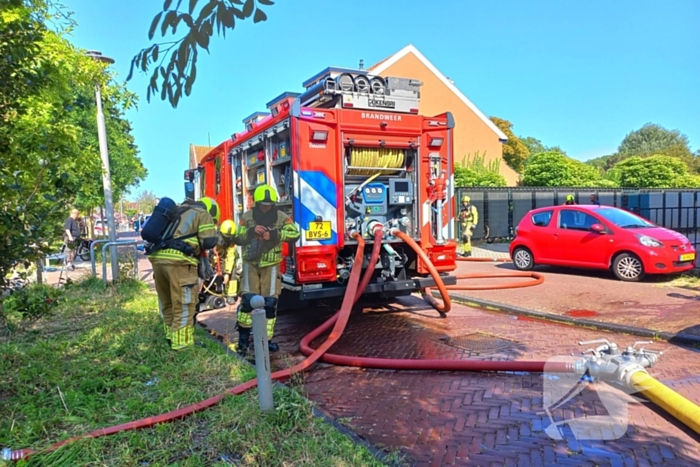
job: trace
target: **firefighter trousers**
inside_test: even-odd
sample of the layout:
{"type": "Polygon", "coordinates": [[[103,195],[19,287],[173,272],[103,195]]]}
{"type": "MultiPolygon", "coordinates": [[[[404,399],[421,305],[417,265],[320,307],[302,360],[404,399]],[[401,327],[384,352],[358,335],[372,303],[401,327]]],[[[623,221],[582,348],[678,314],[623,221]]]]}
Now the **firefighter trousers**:
{"type": "Polygon", "coordinates": [[[281,277],[279,273],[279,265],[274,265],[266,267],[257,267],[249,263],[244,261],[240,279],[241,299],[241,303],[237,315],[238,325],[242,328],[250,329],[252,326],[252,317],[250,313],[253,311],[250,301],[255,295],[259,295],[264,298],[264,303],[267,321],[267,335],[269,340],[273,338],[276,319],[277,302],[281,289],[281,277]]]}
{"type": "Polygon", "coordinates": [[[155,263],[153,267],[154,280],[159,301],[159,307],[164,326],[166,339],[170,340],[172,350],[180,350],[192,346],[194,342],[194,320],[198,297],[198,289],[199,281],[196,266],[185,264],[161,264],[155,263]]]}
{"type": "Polygon", "coordinates": [[[462,228],[460,240],[460,247],[463,254],[471,254],[471,239],[473,234],[472,229],[474,225],[470,222],[466,223],[462,223],[461,226],[462,228]]]}
{"type": "Polygon", "coordinates": [[[239,281],[236,279],[231,278],[228,283],[226,287],[226,291],[225,293],[227,297],[234,297],[237,295],[239,287],[239,281]]]}

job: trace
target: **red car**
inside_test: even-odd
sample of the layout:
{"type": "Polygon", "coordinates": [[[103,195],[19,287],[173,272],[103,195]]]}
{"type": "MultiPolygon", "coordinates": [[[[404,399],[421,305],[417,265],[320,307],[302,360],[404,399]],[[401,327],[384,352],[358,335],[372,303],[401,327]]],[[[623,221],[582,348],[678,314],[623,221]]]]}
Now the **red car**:
{"type": "Polygon", "coordinates": [[[686,237],[674,231],[657,226],[644,219],[625,210],[608,206],[582,205],[563,205],[532,210],[522,219],[515,232],[515,238],[510,246],[510,254],[516,268],[520,270],[531,270],[536,264],[601,269],[611,269],[617,278],[624,281],[639,281],[647,274],[666,274],[679,273],[693,269],[696,261],[696,250],[686,237]]]}

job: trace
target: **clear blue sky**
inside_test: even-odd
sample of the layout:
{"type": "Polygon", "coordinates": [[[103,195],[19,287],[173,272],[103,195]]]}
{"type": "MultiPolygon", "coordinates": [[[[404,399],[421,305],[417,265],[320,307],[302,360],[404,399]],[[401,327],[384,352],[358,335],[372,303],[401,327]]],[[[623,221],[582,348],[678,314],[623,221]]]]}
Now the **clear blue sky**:
{"type": "MultiPolygon", "coordinates": [[[[187,168],[189,144],[208,145],[216,145],[243,127],[241,120],[252,112],[265,110],[265,103],[285,91],[300,91],[302,82],[327,66],[356,67],[362,58],[367,67],[412,43],[451,80],[486,114],[511,120],[517,136],[534,136],[547,145],[559,145],[572,156],[584,160],[613,152],[627,133],[650,121],[687,134],[693,150],[700,148],[700,1],[600,0],[475,1],[467,0],[424,1],[412,0],[279,0],[266,10],[269,20],[263,23],[242,22],[225,38],[215,38],[210,48],[211,55],[201,54],[193,93],[174,110],[165,101],[145,99],[147,78],[138,74],[128,85],[142,98],[138,110],[129,114],[141,155],[151,175],[139,188],[152,190],[159,196],[183,197],[183,171],[187,168]]],[[[148,44],[147,32],[154,15],[162,8],[162,0],[63,0],[79,24],[72,38],[78,47],[100,50],[116,59],[115,68],[125,80],[132,56],[148,44]]]]}

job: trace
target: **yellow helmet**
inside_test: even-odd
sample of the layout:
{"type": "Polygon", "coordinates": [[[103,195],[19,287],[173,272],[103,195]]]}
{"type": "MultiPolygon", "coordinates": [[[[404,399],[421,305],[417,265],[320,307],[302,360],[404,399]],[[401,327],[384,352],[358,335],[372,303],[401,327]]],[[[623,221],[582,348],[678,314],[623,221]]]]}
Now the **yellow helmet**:
{"type": "Polygon", "coordinates": [[[574,201],[575,199],[573,194],[568,194],[566,197],[566,201],[574,201]]]}
{"type": "Polygon", "coordinates": [[[215,200],[208,197],[204,197],[198,200],[198,201],[202,203],[205,207],[208,212],[212,217],[215,223],[218,223],[220,218],[220,210],[215,200]]]}
{"type": "Polygon", "coordinates": [[[236,234],[237,228],[236,224],[233,220],[227,219],[221,223],[220,228],[220,232],[224,237],[231,238],[236,234]]]}
{"type": "Polygon", "coordinates": [[[276,203],[278,199],[277,194],[271,186],[267,185],[261,185],[255,189],[254,194],[254,203],[276,203]]]}
{"type": "Polygon", "coordinates": [[[465,195],[465,196],[462,197],[462,203],[470,203],[470,197],[465,195]]]}

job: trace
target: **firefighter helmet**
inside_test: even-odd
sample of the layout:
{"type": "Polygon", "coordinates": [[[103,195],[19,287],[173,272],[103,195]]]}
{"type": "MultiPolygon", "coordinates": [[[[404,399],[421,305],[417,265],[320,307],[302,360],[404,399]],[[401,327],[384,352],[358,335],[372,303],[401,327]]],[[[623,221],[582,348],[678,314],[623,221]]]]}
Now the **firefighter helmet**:
{"type": "Polygon", "coordinates": [[[221,223],[220,228],[220,232],[224,237],[228,238],[232,238],[236,234],[237,228],[235,223],[233,220],[227,219],[221,223]]]}
{"type": "Polygon", "coordinates": [[[220,218],[220,210],[215,200],[211,198],[207,197],[200,198],[199,202],[203,204],[208,212],[212,217],[215,223],[218,223],[220,218]]]}
{"type": "Polygon", "coordinates": [[[278,199],[277,194],[271,186],[267,185],[261,185],[255,189],[254,196],[254,203],[276,203],[278,199]]]}
{"type": "Polygon", "coordinates": [[[462,203],[470,203],[470,197],[466,195],[462,197],[462,203]]]}
{"type": "Polygon", "coordinates": [[[568,194],[566,197],[566,201],[569,202],[569,201],[573,202],[575,199],[573,194],[568,194]]]}

